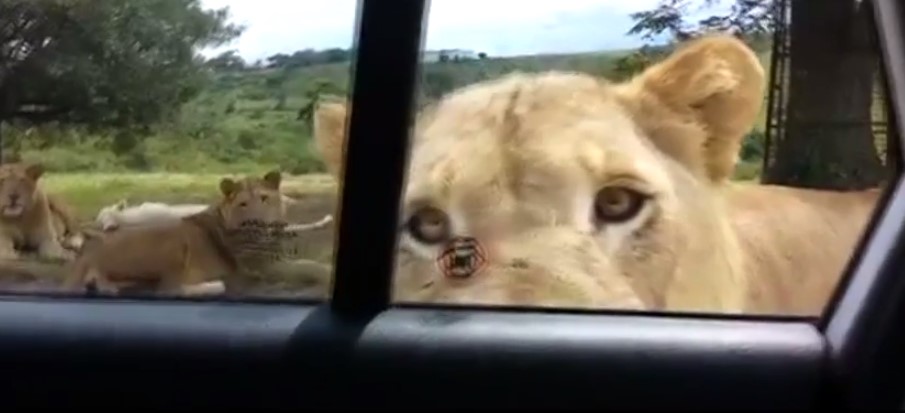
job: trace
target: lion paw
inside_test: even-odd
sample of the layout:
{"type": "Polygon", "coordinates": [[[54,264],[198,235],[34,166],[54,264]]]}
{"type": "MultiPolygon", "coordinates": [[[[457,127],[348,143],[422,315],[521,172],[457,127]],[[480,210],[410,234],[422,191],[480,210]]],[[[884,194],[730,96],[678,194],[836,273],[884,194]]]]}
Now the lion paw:
{"type": "Polygon", "coordinates": [[[85,242],[84,236],[80,233],[76,234],[67,236],[62,239],[61,243],[63,247],[69,250],[80,250],[85,242]]]}
{"type": "Polygon", "coordinates": [[[54,244],[43,246],[39,249],[39,256],[46,259],[59,260],[70,261],[75,259],[75,253],[71,251],[65,250],[62,246],[54,244]]]}

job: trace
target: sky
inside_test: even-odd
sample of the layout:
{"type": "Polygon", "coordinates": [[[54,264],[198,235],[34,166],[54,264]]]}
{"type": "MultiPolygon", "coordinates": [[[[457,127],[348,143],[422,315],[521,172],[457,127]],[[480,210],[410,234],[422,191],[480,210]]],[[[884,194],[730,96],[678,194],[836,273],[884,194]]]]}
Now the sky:
{"type": "MultiPolygon", "coordinates": [[[[640,37],[625,35],[632,25],[629,13],[651,8],[658,0],[431,0],[425,48],[431,50],[456,48],[484,52],[491,56],[505,56],[556,53],[573,53],[637,47],[645,43],[640,37]]],[[[202,51],[207,57],[234,48],[247,61],[251,62],[278,53],[289,53],[306,48],[321,49],[334,47],[351,48],[357,0],[201,0],[205,8],[229,7],[232,22],[246,25],[246,30],[240,38],[219,48],[202,51]]]]}

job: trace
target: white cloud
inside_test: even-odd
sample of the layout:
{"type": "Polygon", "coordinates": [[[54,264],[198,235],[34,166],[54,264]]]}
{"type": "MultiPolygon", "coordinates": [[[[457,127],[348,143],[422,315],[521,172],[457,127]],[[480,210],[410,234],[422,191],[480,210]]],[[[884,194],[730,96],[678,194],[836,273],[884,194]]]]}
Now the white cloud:
{"type": "MultiPolygon", "coordinates": [[[[655,5],[656,0],[433,0],[430,6],[426,48],[464,48],[486,52],[492,55],[502,55],[581,51],[635,46],[641,42],[638,38],[624,35],[632,23],[627,14],[655,5]]],[[[231,44],[204,53],[210,55],[226,49],[237,49],[246,60],[253,60],[281,52],[289,52],[306,48],[351,47],[357,2],[354,0],[201,0],[204,6],[210,8],[229,6],[233,22],[247,25],[245,33],[231,44]]]]}

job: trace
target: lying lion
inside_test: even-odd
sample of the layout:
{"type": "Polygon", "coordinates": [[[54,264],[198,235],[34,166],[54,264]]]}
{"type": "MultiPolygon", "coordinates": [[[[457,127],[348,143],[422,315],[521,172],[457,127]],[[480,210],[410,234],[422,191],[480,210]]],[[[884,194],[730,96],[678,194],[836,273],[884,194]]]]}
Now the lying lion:
{"type": "Polygon", "coordinates": [[[37,163],[14,162],[0,165],[0,259],[17,259],[21,250],[35,249],[39,258],[68,260],[75,257],[72,251],[81,248],[84,236],[68,207],[61,198],[45,193],[39,181],[45,171],[42,165],[37,163]]]}
{"type": "MultiPolygon", "coordinates": [[[[732,36],[712,35],[696,39],[627,82],[615,84],[578,73],[551,72],[536,74],[515,73],[458,90],[423,111],[417,119],[405,193],[394,292],[396,300],[421,302],[733,312],[757,312],[816,315],[823,309],[876,203],[879,191],[835,192],[730,183],[742,139],[752,127],[762,104],[766,76],[753,51],[732,36]]],[[[334,175],[341,171],[346,105],[339,101],[319,104],[314,123],[317,147],[334,175]]]]}
{"type": "MultiPolygon", "coordinates": [[[[171,222],[175,222],[186,216],[192,215],[207,209],[208,204],[170,204],[159,202],[144,202],[138,205],[130,205],[126,199],[122,199],[115,203],[101,208],[95,219],[95,224],[103,231],[111,231],[122,227],[144,225],[158,225],[171,222]]],[[[291,206],[299,201],[285,195],[281,195],[283,203],[291,206]]]]}
{"type": "Polygon", "coordinates": [[[285,224],[285,211],[280,192],[281,174],[274,170],[259,178],[249,177],[239,181],[225,178],[220,182],[221,200],[204,211],[184,218],[176,222],[157,225],[128,227],[107,233],[87,244],[74,264],[64,284],[66,290],[81,291],[90,286],[102,292],[115,293],[128,289],[150,290],[166,294],[197,295],[221,294],[228,287],[229,279],[240,267],[240,254],[254,248],[256,228],[250,240],[244,229],[255,223],[279,226],[285,224]]]}

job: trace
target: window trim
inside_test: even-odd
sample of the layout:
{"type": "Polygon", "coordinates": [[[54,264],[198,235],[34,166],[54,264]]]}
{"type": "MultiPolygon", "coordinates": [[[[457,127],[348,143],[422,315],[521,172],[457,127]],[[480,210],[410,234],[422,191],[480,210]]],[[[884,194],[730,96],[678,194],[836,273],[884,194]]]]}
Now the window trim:
{"type": "Polygon", "coordinates": [[[0,389],[0,396],[16,405],[123,407],[123,399],[136,406],[276,407],[405,408],[436,406],[465,408],[594,406],[598,408],[808,408],[817,405],[823,384],[826,349],[823,337],[812,323],[750,320],[719,320],[633,314],[579,314],[500,311],[492,308],[479,310],[390,308],[366,323],[335,316],[327,303],[316,306],[199,302],[126,301],[115,304],[96,299],[0,300],[0,361],[18,376],[0,389]]]}
{"type": "Polygon", "coordinates": [[[420,72],[420,59],[429,0],[395,0],[392,7],[373,1],[359,0],[352,72],[352,97],[342,174],[339,217],[334,245],[334,267],[331,306],[341,316],[368,319],[389,307],[398,231],[398,219],[408,164],[411,128],[414,120],[417,82],[420,72]]]}
{"type": "MultiPolygon", "coordinates": [[[[849,281],[837,287],[839,298],[827,314],[824,330],[829,347],[834,378],[846,390],[840,394],[848,405],[867,406],[899,406],[905,392],[905,372],[898,368],[905,360],[905,333],[902,328],[905,324],[905,281],[900,270],[905,267],[905,179],[900,175],[895,183],[887,202],[878,207],[874,217],[876,223],[860,253],[860,260],[848,271],[849,281]]],[[[901,150],[905,145],[905,133],[902,129],[905,104],[905,32],[903,28],[905,8],[899,0],[873,0],[874,16],[884,65],[887,90],[892,109],[890,131],[894,131],[900,141],[900,156],[905,158],[901,150]]]]}

